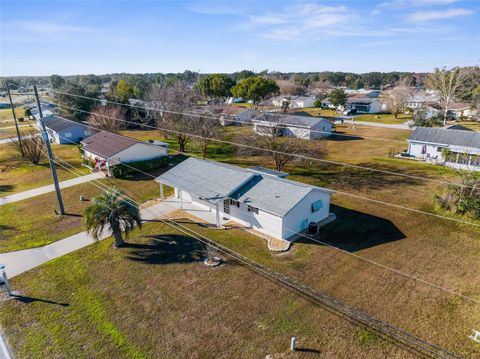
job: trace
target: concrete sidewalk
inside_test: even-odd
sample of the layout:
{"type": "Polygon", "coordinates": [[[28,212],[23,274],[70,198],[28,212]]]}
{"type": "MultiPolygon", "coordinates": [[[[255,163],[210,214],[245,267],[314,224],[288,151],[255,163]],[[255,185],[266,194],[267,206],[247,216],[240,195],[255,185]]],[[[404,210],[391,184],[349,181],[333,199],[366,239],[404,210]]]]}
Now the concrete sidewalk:
{"type": "MultiPolygon", "coordinates": [[[[82,232],[56,242],[40,247],[0,254],[0,264],[5,265],[5,270],[9,278],[13,277],[38,266],[53,259],[64,255],[89,245],[96,242],[95,239],[86,232],[82,232]]],[[[143,220],[147,221],[159,218],[177,208],[165,202],[162,202],[140,211],[143,220]]],[[[100,239],[108,238],[112,233],[106,232],[100,236],[100,239]]]]}
{"type": "MultiPolygon", "coordinates": [[[[22,192],[3,197],[0,197],[0,206],[6,204],[15,202],[44,194],[55,191],[54,184],[49,185],[22,192]]],[[[68,180],[60,182],[60,188],[67,188],[76,185],[88,182],[94,180],[99,179],[104,177],[101,172],[94,173],[78,177],[68,180]]]]}

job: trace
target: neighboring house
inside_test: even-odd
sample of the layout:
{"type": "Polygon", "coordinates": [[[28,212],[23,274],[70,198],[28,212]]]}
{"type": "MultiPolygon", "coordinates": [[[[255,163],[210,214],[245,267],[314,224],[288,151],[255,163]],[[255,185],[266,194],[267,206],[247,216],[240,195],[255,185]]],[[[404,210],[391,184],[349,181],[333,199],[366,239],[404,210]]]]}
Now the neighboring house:
{"type": "Polygon", "coordinates": [[[355,96],[347,98],[346,111],[355,110],[359,113],[377,113],[381,112],[382,106],[381,102],[376,98],[365,96],[355,96]]]}
{"type": "Polygon", "coordinates": [[[413,157],[459,169],[480,171],[480,134],[474,131],[457,129],[417,127],[408,139],[408,155],[413,157]]]}
{"type": "Polygon", "coordinates": [[[476,111],[472,109],[470,104],[466,103],[451,103],[448,108],[447,115],[450,119],[454,119],[456,120],[460,119],[464,117],[471,117],[475,116],[476,112],[476,111]]]}
{"type": "Polygon", "coordinates": [[[290,104],[289,105],[288,107],[292,109],[299,108],[305,108],[314,107],[314,101],[315,101],[314,97],[300,96],[280,96],[273,99],[272,98],[272,103],[274,106],[281,107],[286,103],[290,104]]]}
{"type": "Polygon", "coordinates": [[[328,97],[324,99],[321,102],[321,107],[324,108],[332,109],[336,109],[336,106],[330,103],[329,99],[328,98],[328,97]]]}
{"type": "Polygon", "coordinates": [[[239,125],[251,122],[253,118],[259,114],[259,112],[255,110],[251,109],[246,109],[241,107],[233,106],[227,106],[224,110],[220,116],[220,122],[222,126],[239,125]]]}
{"type": "Polygon", "coordinates": [[[206,210],[215,212],[217,226],[220,226],[220,218],[226,218],[267,235],[279,239],[286,239],[306,229],[309,223],[322,221],[330,216],[330,198],[333,191],[282,178],[269,171],[246,169],[222,163],[194,158],[189,158],[155,179],[160,183],[162,195],[164,184],[174,188],[175,197],[180,199],[182,208],[184,203],[192,203],[206,210]]]}
{"type": "Polygon", "coordinates": [[[55,115],[51,115],[44,118],[45,127],[47,131],[50,141],[59,144],[67,144],[78,143],[95,132],[85,125],[81,123],[67,119],[55,115]]]}
{"type": "Polygon", "coordinates": [[[87,138],[81,142],[82,146],[83,157],[94,162],[96,169],[106,169],[110,176],[110,167],[116,164],[149,160],[161,157],[166,156],[168,151],[166,144],[160,145],[153,143],[138,141],[129,137],[124,136],[102,131],[87,138]]]}
{"type": "Polygon", "coordinates": [[[303,139],[318,139],[328,136],[332,133],[333,123],[325,118],[318,117],[291,115],[282,115],[270,113],[263,113],[252,120],[254,127],[254,132],[261,135],[271,135],[277,130],[281,136],[302,138],[303,139]]]}
{"type": "MultiPolygon", "coordinates": [[[[53,110],[55,106],[47,102],[40,102],[40,105],[42,110],[42,114],[44,118],[48,116],[53,114],[53,110]]],[[[25,109],[28,108],[31,110],[32,115],[37,121],[41,119],[39,114],[37,102],[33,102],[23,106],[25,109]]]]}

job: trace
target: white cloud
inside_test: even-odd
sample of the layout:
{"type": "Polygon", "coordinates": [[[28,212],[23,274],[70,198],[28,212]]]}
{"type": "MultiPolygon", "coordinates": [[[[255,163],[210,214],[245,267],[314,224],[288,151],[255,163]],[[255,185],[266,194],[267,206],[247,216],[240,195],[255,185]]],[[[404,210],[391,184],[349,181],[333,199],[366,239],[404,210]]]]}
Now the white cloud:
{"type": "Polygon", "coordinates": [[[54,23],[50,22],[32,21],[27,22],[25,21],[18,21],[12,25],[31,32],[37,33],[48,34],[53,34],[61,32],[78,33],[85,33],[95,31],[94,29],[83,27],[72,26],[54,23]]]}
{"type": "Polygon", "coordinates": [[[474,12],[471,10],[459,8],[454,8],[452,9],[443,10],[435,11],[419,11],[415,12],[407,17],[407,21],[412,22],[422,22],[426,21],[437,20],[470,15],[474,12]]]}
{"type": "Polygon", "coordinates": [[[378,9],[384,8],[386,9],[390,9],[392,8],[397,9],[413,7],[417,7],[437,5],[446,5],[454,3],[459,0],[399,0],[397,1],[387,1],[380,3],[375,7],[378,9]]]}
{"type": "Polygon", "coordinates": [[[303,36],[307,35],[310,39],[317,34],[344,35],[345,32],[352,33],[351,27],[356,21],[356,16],[351,13],[346,6],[326,6],[314,3],[289,6],[278,12],[270,12],[265,14],[249,16],[248,21],[245,23],[235,25],[235,30],[252,31],[257,33],[262,37],[271,39],[294,40],[301,40],[303,36]]]}

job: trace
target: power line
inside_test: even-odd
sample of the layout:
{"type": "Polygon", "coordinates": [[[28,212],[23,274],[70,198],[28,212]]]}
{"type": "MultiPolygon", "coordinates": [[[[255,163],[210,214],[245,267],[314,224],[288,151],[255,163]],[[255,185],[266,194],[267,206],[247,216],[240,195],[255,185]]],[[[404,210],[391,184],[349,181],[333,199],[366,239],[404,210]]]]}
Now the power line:
{"type": "MultiPolygon", "coordinates": [[[[308,235],[291,229],[287,227],[285,227],[286,230],[292,233],[292,235],[299,235],[312,241],[323,245],[347,255],[351,256],[355,258],[377,266],[403,276],[407,278],[412,279],[419,282],[432,287],[449,293],[470,301],[480,304],[480,300],[464,295],[455,291],[427,281],[423,279],[404,272],[358,255],[342,249],[308,235]]],[[[124,165],[145,175],[154,179],[156,178],[155,176],[146,172],[136,169],[136,168],[125,163],[121,163],[124,165]]],[[[75,143],[73,141],[62,136],[60,137],[72,143],[75,143]]],[[[190,181],[188,178],[183,179],[193,184],[194,184],[194,181],[190,181]]],[[[69,166],[73,168],[73,165],[68,164],[69,166]]]]}
{"type": "MultiPolygon", "coordinates": [[[[210,119],[218,121],[221,121],[221,118],[202,114],[187,112],[182,112],[153,108],[154,107],[139,106],[108,100],[103,100],[91,97],[54,90],[49,90],[52,92],[69,96],[86,99],[102,103],[106,103],[132,108],[163,113],[174,114],[205,119],[210,119]]],[[[310,132],[323,134],[326,135],[338,136],[352,138],[373,140],[385,142],[389,142],[405,144],[405,142],[400,140],[387,139],[378,137],[352,135],[318,130],[310,130],[310,132]]],[[[244,121],[235,119],[235,120],[228,119],[229,122],[251,125],[252,123],[248,121],[244,121]]],[[[293,125],[280,124],[276,126],[284,128],[297,126],[293,125]]],[[[287,116],[290,114],[276,113],[274,114],[278,116],[287,116]]]]}
{"type": "MultiPolygon", "coordinates": [[[[173,220],[164,220],[147,207],[146,210],[162,222],[208,246],[214,247],[227,256],[239,261],[248,267],[252,268],[255,272],[259,272],[308,297],[317,301],[366,326],[374,329],[383,334],[393,338],[403,343],[407,343],[423,350],[436,357],[443,358],[459,358],[457,355],[417,337],[412,334],[381,320],[375,318],[346,304],[339,300],[324,293],[314,290],[300,282],[281,273],[272,270],[229,248],[224,246],[213,240],[196,232],[189,228],[184,226],[173,220]]],[[[122,195],[138,206],[142,205],[124,194],[122,195]]],[[[121,193],[113,188],[106,186],[111,190],[121,193]]],[[[161,213],[162,217],[166,213],[161,213]]]]}
{"type": "Polygon", "coordinates": [[[475,187],[454,182],[453,182],[420,176],[406,174],[392,171],[384,170],[342,162],[318,158],[295,153],[288,153],[280,151],[268,149],[256,146],[243,144],[236,142],[198,135],[180,131],[173,130],[145,124],[141,124],[131,121],[100,114],[96,114],[89,111],[74,108],[69,106],[53,103],[54,104],[61,107],[80,112],[127,123],[172,133],[177,134],[182,134],[191,137],[209,140],[210,141],[233,145],[238,147],[249,148],[256,150],[278,154],[282,154],[307,160],[321,162],[340,166],[344,166],[353,168],[366,170],[379,173],[403,177],[411,179],[435,182],[441,184],[473,189],[475,187]]]}

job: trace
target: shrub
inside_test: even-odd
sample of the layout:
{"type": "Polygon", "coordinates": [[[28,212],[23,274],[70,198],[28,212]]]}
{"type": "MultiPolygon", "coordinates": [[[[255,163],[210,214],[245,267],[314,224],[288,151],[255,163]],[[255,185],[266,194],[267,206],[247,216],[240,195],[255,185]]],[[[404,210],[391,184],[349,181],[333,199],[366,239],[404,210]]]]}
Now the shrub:
{"type": "Polygon", "coordinates": [[[158,157],[153,159],[144,161],[130,162],[126,164],[121,163],[110,167],[110,173],[112,177],[123,177],[135,174],[139,172],[137,170],[141,171],[146,172],[159,168],[167,166],[168,162],[168,156],[158,157]]]}

